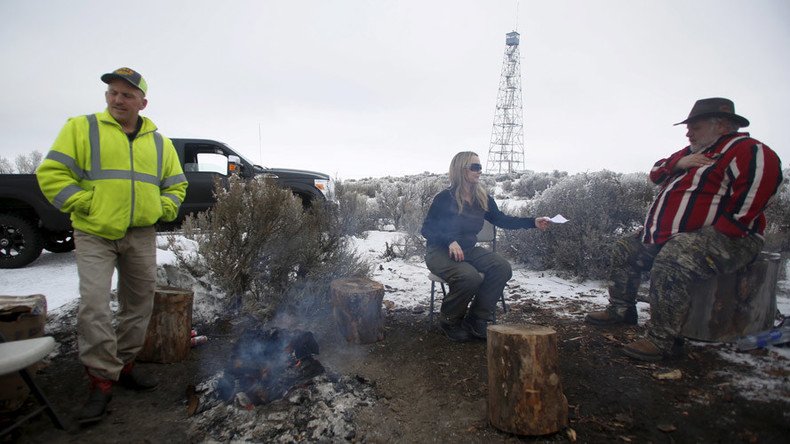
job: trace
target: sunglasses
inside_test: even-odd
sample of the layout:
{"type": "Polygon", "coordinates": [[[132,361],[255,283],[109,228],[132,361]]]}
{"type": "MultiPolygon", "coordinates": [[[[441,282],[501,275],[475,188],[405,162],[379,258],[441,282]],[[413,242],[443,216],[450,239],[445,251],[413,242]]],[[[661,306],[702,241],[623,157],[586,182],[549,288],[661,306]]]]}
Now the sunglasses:
{"type": "Polygon", "coordinates": [[[482,165],[479,163],[472,163],[468,165],[467,164],[466,168],[471,171],[476,172],[481,172],[482,170],[482,165]]]}

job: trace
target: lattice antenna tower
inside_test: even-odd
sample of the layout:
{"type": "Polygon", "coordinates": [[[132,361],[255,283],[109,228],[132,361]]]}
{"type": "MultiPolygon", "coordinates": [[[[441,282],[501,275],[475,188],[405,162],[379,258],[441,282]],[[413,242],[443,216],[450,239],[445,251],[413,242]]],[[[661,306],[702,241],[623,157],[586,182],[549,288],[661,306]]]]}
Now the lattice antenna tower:
{"type": "Polygon", "coordinates": [[[486,168],[488,172],[501,173],[519,172],[525,170],[523,135],[523,114],[519,44],[519,32],[513,31],[506,34],[506,44],[497,98],[495,114],[486,168]]]}

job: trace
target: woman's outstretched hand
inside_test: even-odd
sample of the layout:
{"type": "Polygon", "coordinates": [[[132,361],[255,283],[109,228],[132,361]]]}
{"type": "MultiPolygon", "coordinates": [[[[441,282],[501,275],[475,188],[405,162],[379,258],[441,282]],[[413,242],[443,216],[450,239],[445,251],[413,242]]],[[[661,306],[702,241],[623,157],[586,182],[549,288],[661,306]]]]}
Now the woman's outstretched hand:
{"type": "Polygon", "coordinates": [[[459,262],[464,260],[464,254],[462,249],[457,241],[453,241],[449,246],[449,257],[455,261],[459,262]]]}
{"type": "Polygon", "coordinates": [[[550,218],[546,217],[539,217],[535,219],[535,223],[536,227],[542,231],[547,229],[551,224],[550,218]]]}

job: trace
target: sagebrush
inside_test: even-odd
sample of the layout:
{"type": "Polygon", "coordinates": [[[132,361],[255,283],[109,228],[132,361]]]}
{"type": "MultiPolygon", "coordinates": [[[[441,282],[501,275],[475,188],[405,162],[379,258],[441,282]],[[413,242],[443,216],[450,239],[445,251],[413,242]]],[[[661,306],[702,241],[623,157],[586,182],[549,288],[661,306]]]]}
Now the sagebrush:
{"type": "Polygon", "coordinates": [[[309,296],[319,298],[326,295],[332,278],[368,275],[370,267],[347,244],[347,238],[343,235],[338,211],[330,206],[314,205],[305,210],[301,200],[288,191],[265,179],[244,180],[232,175],[225,186],[219,180],[215,186],[216,203],[211,210],[186,219],[182,226],[184,236],[197,242],[199,255],[190,256],[173,244],[178,263],[196,274],[210,273],[213,280],[231,297],[233,308],[266,315],[283,303],[301,304],[296,299],[309,296]]]}
{"type": "MultiPolygon", "coordinates": [[[[521,198],[512,200],[517,205],[502,205],[506,212],[532,217],[562,214],[572,221],[568,224],[554,225],[546,233],[535,230],[500,230],[500,252],[533,268],[552,269],[582,279],[608,277],[609,248],[617,238],[642,226],[646,211],[658,188],[644,173],[623,174],[605,171],[569,175],[565,172],[555,171],[550,173],[526,172],[483,176],[480,181],[499,199],[521,198]]],[[[424,255],[424,240],[419,232],[425,216],[434,196],[449,184],[447,175],[423,174],[423,175],[344,182],[338,188],[342,233],[359,237],[366,231],[392,226],[404,235],[394,243],[387,245],[387,251],[381,254],[386,259],[424,255]]],[[[767,211],[766,250],[790,252],[790,170],[784,170],[785,180],[778,194],[767,211]]]]}
{"type": "Polygon", "coordinates": [[[529,230],[501,231],[503,249],[520,261],[539,269],[553,269],[585,279],[593,278],[598,279],[604,278],[608,275],[610,246],[619,237],[641,226],[647,207],[653,198],[654,188],[645,175],[639,174],[625,175],[608,171],[582,173],[567,177],[547,189],[529,203],[522,214],[534,217],[561,214],[571,221],[565,224],[555,224],[548,231],[529,230]]]}

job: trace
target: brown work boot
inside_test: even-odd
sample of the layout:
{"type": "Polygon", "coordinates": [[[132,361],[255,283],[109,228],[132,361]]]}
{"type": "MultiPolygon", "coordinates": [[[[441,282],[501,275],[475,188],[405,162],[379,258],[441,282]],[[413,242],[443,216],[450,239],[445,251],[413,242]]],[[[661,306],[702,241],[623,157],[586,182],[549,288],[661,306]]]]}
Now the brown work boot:
{"type": "Polygon", "coordinates": [[[647,338],[644,338],[624,346],[622,350],[623,353],[628,356],[635,359],[652,362],[659,361],[664,358],[664,354],[660,348],[647,338]]]}
{"type": "Polygon", "coordinates": [[[88,375],[90,382],[90,391],[88,399],[79,412],[77,416],[77,420],[79,424],[84,425],[95,423],[100,421],[105,415],[108,404],[112,398],[112,389],[113,381],[106,379],[100,378],[89,373],[88,375]]]}
{"type": "Polygon", "coordinates": [[[631,325],[636,325],[638,319],[635,305],[622,308],[616,308],[609,306],[606,310],[591,312],[585,316],[585,322],[589,324],[602,326],[622,324],[631,325]]]}
{"type": "Polygon", "coordinates": [[[119,377],[118,383],[125,388],[142,392],[155,390],[158,386],[158,382],[152,377],[143,373],[140,369],[135,366],[133,361],[124,365],[119,377]]]}

